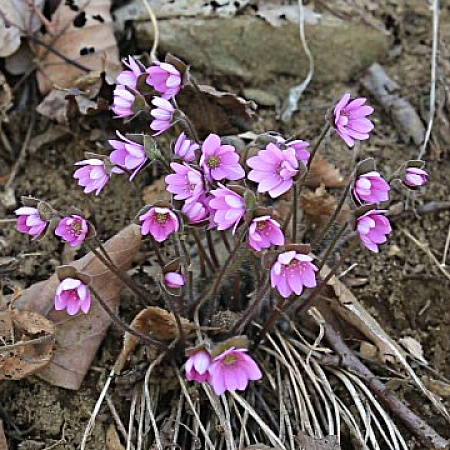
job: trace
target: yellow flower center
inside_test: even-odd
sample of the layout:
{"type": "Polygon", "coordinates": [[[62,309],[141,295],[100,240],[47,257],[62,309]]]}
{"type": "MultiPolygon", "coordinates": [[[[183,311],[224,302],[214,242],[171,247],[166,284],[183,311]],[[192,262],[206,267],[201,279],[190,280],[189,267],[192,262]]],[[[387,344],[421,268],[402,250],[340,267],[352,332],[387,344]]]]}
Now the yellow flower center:
{"type": "Polygon", "coordinates": [[[212,169],[214,169],[220,166],[220,160],[219,158],[215,156],[211,156],[208,160],[208,166],[212,169]]]}
{"type": "Polygon", "coordinates": [[[157,213],[155,216],[156,221],[157,221],[162,224],[165,224],[167,220],[168,214],[166,213],[157,213]]]}
{"type": "Polygon", "coordinates": [[[230,354],[225,357],[223,361],[225,365],[230,365],[234,364],[236,360],[236,356],[232,354],[230,354]]]}

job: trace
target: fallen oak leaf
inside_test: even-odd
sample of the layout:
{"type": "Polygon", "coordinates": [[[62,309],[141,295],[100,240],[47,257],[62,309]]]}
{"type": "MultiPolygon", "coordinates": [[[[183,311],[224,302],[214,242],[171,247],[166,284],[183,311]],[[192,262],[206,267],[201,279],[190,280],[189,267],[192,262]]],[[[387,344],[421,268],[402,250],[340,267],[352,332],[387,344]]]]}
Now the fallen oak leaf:
{"type": "Polygon", "coordinates": [[[315,187],[322,185],[326,187],[334,187],[332,188],[342,187],[347,184],[347,180],[343,177],[338,169],[320,154],[316,154],[313,160],[308,174],[305,181],[306,186],[315,187]]]}
{"type": "MultiPolygon", "coordinates": [[[[53,385],[75,390],[79,388],[111,323],[110,318],[94,298],[90,310],[87,315],[81,313],[75,316],[69,316],[63,311],[54,311],[54,295],[59,282],[56,273],[47,280],[34,284],[25,291],[15,304],[19,308],[38,312],[53,321],[56,326],[56,341],[57,347],[53,359],[47,367],[35,374],[53,385]]],[[[70,265],[90,276],[93,288],[97,291],[113,310],[117,309],[120,299],[119,295],[124,284],[99,261],[91,252],[70,265]]],[[[104,246],[110,257],[121,270],[127,270],[140,247],[141,239],[140,226],[131,224],[109,240],[104,246]]]]}

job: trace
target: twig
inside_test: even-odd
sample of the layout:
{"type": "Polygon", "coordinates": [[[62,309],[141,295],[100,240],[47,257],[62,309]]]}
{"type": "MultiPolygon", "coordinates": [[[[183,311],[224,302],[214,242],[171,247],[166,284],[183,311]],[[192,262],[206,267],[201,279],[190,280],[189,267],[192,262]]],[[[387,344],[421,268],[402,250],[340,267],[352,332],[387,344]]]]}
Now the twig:
{"type": "Polygon", "coordinates": [[[364,380],[369,388],[380,400],[384,405],[397,415],[400,420],[414,433],[427,448],[432,448],[436,450],[448,450],[450,443],[442,437],[432,428],[418,416],[413,412],[368,369],[354,354],[346,344],[341,336],[329,323],[324,323],[325,335],[330,345],[341,358],[341,365],[348,370],[364,380]]]}
{"type": "Polygon", "coordinates": [[[445,243],[444,250],[443,254],[442,259],[441,265],[444,266],[446,265],[446,260],[448,252],[450,245],[450,226],[449,226],[445,243]]]}
{"type": "Polygon", "coordinates": [[[152,23],[154,34],[154,38],[151,51],[150,52],[149,56],[152,63],[157,60],[156,52],[159,44],[159,29],[157,19],[148,1],[149,0],[142,0],[142,2],[149,15],[150,19],[152,23]]]}
{"type": "Polygon", "coordinates": [[[431,2],[433,13],[433,38],[432,45],[431,68],[430,97],[430,103],[429,118],[424,141],[420,149],[417,159],[422,159],[425,153],[431,134],[433,126],[435,113],[436,93],[436,81],[437,59],[438,47],[439,39],[438,41],[439,23],[439,0],[432,0],[431,2]]]}
{"type": "Polygon", "coordinates": [[[411,209],[402,211],[398,213],[389,213],[388,215],[390,219],[395,220],[416,215],[420,215],[429,214],[437,212],[445,211],[450,209],[450,201],[432,201],[425,204],[419,208],[414,210],[411,209]]]}

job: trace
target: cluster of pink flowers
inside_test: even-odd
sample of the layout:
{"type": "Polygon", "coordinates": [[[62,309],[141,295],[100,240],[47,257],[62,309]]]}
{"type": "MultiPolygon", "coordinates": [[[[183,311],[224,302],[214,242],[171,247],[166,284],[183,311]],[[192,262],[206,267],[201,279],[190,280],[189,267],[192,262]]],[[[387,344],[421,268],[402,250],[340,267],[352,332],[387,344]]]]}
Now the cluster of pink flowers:
{"type": "Polygon", "coordinates": [[[201,348],[195,351],[188,359],[185,365],[186,378],[190,381],[195,381],[201,383],[205,382],[209,383],[217,395],[221,395],[227,391],[244,390],[247,388],[249,381],[255,381],[262,378],[262,373],[255,361],[247,354],[248,350],[244,348],[238,348],[232,346],[213,358],[210,353],[205,349],[201,348]]]}

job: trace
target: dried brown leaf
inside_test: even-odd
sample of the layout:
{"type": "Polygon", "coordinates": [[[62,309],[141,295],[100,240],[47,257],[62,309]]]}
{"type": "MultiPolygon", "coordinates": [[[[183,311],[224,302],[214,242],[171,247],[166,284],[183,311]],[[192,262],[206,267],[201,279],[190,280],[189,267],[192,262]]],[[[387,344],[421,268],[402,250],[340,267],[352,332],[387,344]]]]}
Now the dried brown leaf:
{"type": "MultiPolygon", "coordinates": [[[[51,23],[53,35],[47,34],[43,37],[44,42],[51,46],[58,52],[67,58],[80,64],[94,74],[97,80],[104,69],[111,66],[115,67],[120,65],[117,44],[114,34],[114,26],[110,12],[111,0],[105,0],[87,1],[75,0],[70,2],[61,2],[51,18],[51,23]]],[[[41,46],[37,48],[37,55],[40,59],[38,77],[39,87],[42,94],[47,93],[54,88],[69,88],[80,83],[80,78],[86,76],[87,72],[66,61],[56,54],[41,46]]]]}
{"type": "Polygon", "coordinates": [[[233,135],[250,129],[256,107],[255,103],[244,99],[234,94],[217,90],[211,86],[205,85],[199,85],[197,90],[191,86],[186,86],[180,93],[177,99],[181,108],[193,122],[200,137],[204,138],[210,133],[216,133],[222,135],[233,135]]]}
{"type": "Polygon", "coordinates": [[[333,214],[336,208],[336,202],[335,197],[331,195],[325,190],[324,186],[321,186],[315,190],[303,193],[300,197],[300,206],[311,219],[313,223],[320,225],[324,224],[333,214]]]}
{"type": "MultiPolygon", "coordinates": [[[[25,291],[21,298],[16,301],[15,305],[20,308],[38,312],[52,320],[56,325],[56,338],[57,348],[53,359],[49,365],[36,375],[55,385],[69,389],[78,389],[109,327],[111,319],[94,299],[91,309],[87,315],[81,313],[75,316],[69,316],[63,311],[54,311],[54,293],[59,282],[56,273],[46,281],[36,283],[25,291]]],[[[113,310],[118,307],[120,299],[119,295],[123,286],[122,282],[97,259],[90,253],[71,265],[90,276],[93,287],[109,305],[113,310]]],[[[113,261],[123,270],[127,270],[139,249],[141,241],[140,227],[136,225],[129,225],[106,243],[105,247],[113,261]]]]}
{"type": "Polygon", "coordinates": [[[311,187],[316,187],[323,185],[326,187],[342,187],[346,185],[347,181],[340,173],[339,169],[338,169],[318,153],[314,158],[311,166],[310,171],[306,180],[306,184],[311,187]]]}
{"type": "Polygon", "coordinates": [[[0,379],[19,380],[40,370],[46,366],[50,361],[53,355],[55,334],[55,328],[53,323],[37,313],[28,311],[12,310],[0,312],[0,352],[0,379]]]}
{"type": "Polygon", "coordinates": [[[337,436],[329,436],[322,438],[315,438],[311,437],[304,433],[305,432],[300,431],[296,438],[296,442],[297,441],[301,449],[316,450],[341,450],[337,436]]]}
{"type": "Polygon", "coordinates": [[[170,193],[167,190],[167,186],[164,177],[155,181],[150,185],[144,188],[142,196],[143,200],[146,205],[151,205],[159,201],[169,201],[171,197],[170,193]]]}

